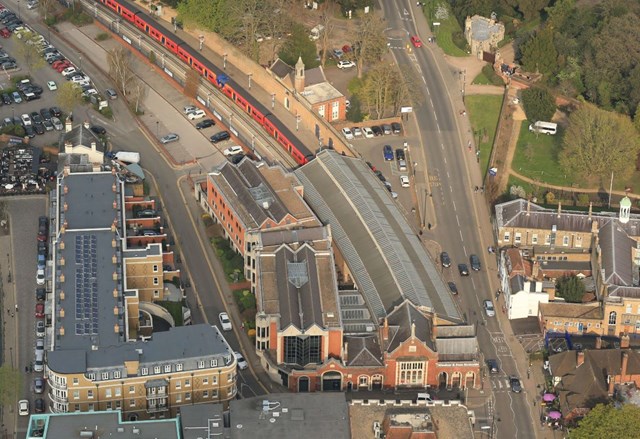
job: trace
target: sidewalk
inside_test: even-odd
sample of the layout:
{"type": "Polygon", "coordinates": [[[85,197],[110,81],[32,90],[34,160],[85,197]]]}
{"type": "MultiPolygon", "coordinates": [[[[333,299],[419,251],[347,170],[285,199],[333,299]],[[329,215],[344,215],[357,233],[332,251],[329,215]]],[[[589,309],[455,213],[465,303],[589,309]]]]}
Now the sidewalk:
{"type": "MultiPolygon", "coordinates": [[[[2,349],[0,353],[2,357],[2,366],[7,365],[11,367],[16,368],[18,360],[17,342],[17,327],[18,315],[15,311],[16,305],[15,287],[13,282],[9,282],[9,274],[14,272],[13,268],[5,256],[0,253],[0,292],[1,296],[0,319],[2,322],[2,339],[1,343],[2,349]]],[[[17,416],[16,409],[18,400],[22,398],[22,390],[20,388],[18,397],[11,405],[2,407],[2,415],[1,419],[2,429],[0,432],[4,437],[8,437],[7,432],[11,434],[17,430],[17,416]]],[[[0,235],[0,247],[9,254],[11,254],[11,235],[0,235]]]]}

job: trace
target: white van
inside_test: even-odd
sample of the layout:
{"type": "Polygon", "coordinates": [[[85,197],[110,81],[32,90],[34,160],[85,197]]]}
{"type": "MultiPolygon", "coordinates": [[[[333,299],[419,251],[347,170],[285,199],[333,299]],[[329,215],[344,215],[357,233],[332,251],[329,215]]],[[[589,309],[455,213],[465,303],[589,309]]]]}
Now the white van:
{"type": "Polygon", "coordinates": [[[542,133],[549,135],[555,135],[557,131],[557,124],[549,122],[538,121],[529,126],[529,131],[533,132],[542,133]]]}
{"type": "Polygon", "coordinates": [[[324,30],[324,26],[322,25],[318,25],[311,29],[311,31],[309,37],[310,40],[315,41],[319,39],[321,35],[324,30]]]}

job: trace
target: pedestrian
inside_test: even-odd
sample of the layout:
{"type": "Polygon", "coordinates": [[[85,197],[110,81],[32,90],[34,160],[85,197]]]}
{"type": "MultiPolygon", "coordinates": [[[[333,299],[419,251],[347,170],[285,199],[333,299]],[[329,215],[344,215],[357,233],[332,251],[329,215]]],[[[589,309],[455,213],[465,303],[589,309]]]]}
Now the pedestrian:
{"type": "Polygon", "coordinates": [[[28,366],[25,366],[25,373],[28,373],[29,371],[29,370],[28,366]]]}
{"type": "Polygon", "coordinates": [[[432,224],[430,223],[428,223],[428,230],[431,230],[432,226],[432,224]]]}
{"type": "Polygon", "coordinates": [[[18,305],[16,302],[15,307],[15,311],[18,312],[18,305]]]}

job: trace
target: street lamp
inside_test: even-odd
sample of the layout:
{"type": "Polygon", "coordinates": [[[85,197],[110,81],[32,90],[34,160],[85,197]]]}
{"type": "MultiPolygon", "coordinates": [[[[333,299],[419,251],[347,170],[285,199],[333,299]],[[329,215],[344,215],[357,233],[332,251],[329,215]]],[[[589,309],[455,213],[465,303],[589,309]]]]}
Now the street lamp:
{"type": "Polygon", "coordinates": [[[17,0],[18,10],[18,18],[21,19],[21,7],[20,0],[17,0]]]}
{"type": "Polygon", "coordinates": [[[159,139],[159,121],[156,121],[156,135],[159,139]]]}

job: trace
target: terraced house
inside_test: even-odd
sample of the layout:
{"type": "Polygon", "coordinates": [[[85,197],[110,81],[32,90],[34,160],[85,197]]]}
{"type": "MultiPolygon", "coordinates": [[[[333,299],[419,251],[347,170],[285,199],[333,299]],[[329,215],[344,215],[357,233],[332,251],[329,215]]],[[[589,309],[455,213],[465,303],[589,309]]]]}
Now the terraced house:
{"type": "Polygon", "coordinates": [[[174,321],[153,301],[163,297],[163,257],[161,244],[150,244],[144,249],[128,249],[125,211],[124,182],[113,172],[71,172],[67,169],[58,175],[57,186],[51,197],[51,213],[54,232],[50,245],[52,257],[50,280],[52,302],[47,304],[48,324],[45,336],[50,408],[53,413],[107,410],[120,410],[128,420],[170,417],[176,416],[180,406],[233,399],[236,393],[236,360],[229,345],[216,327],[201,325],[173,327],[174,321]],[[153,323],[163,321],[168,330],[154,330],[163,326],[153,323]]]}

